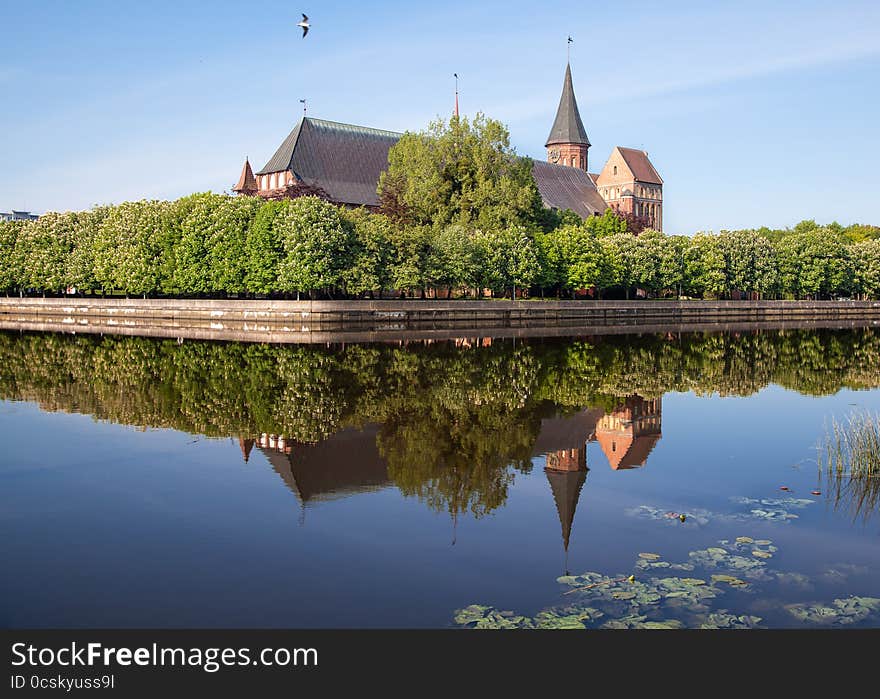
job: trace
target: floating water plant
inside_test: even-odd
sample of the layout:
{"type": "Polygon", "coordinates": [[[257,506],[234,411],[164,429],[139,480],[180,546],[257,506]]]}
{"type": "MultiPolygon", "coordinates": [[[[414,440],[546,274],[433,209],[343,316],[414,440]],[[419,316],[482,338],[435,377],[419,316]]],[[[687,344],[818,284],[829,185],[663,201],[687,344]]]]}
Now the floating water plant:
{"type": "MultiPolygon", "coordinates": [[[[763,621],[762,617],[729,609],[729,605],[749,605],[755,598],[755,586],[767,583],[780,583],[806,590],[813,588],[808,577],[798,573],[784,573],[768,569],[766,560],[778,550],[770,540],[740,536],[732,541],[722,540],[715,546],[691,552],[686,563],[671,563],[661,560],[659,554],[640,553],[634,565],[639,574],[609,576],[594,572],[563,576],[556,580],[565,587],[565,603],[542,610],[532,617],[483,605],[471,605],[456,612],[454,620],[457,625],[469,628],[484,629],[534,628],[579,629],[591,628],[630,629],[721,628],[742,629],[759,627],[763,621]],[[701,570],[686,576],[649,577],[653,571],[671,569],[701,570]]],[[[829,604],[814,602],[779,605],[790,617],[792,625],[844,626],[861,622],[880,614],[880,598],[850,596],[835,599],[829,604]]]]}

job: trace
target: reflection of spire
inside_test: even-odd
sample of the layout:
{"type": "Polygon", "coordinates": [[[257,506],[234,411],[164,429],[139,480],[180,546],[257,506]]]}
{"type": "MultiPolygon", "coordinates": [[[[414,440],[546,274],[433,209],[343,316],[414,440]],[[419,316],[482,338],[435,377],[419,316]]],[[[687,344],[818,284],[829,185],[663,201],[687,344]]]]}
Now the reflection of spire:
{"type": "Polygon", "coordinates": [[[249,462],[249,457],[255,443],[255,439],[247,439],[243,437],[239,437],[239,443],[241,450],[245,463],[249,462]]]}
{"type": "Polygon", "coordinates": [[[573,521],[581,490],[586,478],[588,469],[573,471],[562,471],[549,468],[545,468],[545,473],[549,482],[556,506],[562,529],[564,548],[567,554],[573,521]]]}
{"type": "Polygon", "coordinates": [[[455,545],[457,537],[457,509],[452,512],[453,524],[453,535],[451,545],[455,545]]]}

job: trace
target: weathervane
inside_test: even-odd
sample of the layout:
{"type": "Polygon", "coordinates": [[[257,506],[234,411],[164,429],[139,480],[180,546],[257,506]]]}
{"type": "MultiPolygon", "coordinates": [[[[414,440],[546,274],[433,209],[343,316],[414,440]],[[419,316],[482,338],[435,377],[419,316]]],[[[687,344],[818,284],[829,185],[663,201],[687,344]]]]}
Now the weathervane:
{"type": "Polygon", "coordinates": [[[573,41],[572,37],[568,35],[567,42],[567,62],[570,62],[570,45],[573,41]]]}
{"type": "Polygon", "coordinates": [[[305,117],[307,108],[306,99],[302,99],[298,100],[303,104],[303,114],[305,117]]]}
{"type": "Polygon", "coordinates": [[[454,73],[455,81],[455,105],[454,116],[457,117],[459,116],[459,97],[458,82],[459,78],[457,73],[454,73]]]}

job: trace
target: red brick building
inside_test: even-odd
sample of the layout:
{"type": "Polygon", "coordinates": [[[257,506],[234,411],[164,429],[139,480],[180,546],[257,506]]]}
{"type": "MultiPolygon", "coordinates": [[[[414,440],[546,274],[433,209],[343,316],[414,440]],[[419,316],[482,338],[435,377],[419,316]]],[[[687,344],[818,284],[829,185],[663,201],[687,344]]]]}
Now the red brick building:
{"type": "Polygon", "coordinates": [[[633,214],[646,219],[649,227],[662,231],[662,193],[663,181],[650,161],[647,152],[630,148],[615,147],[600,173],[588,173],[588,152],[591,145],[578,109],[573,87],[570,65],[567,65],[560,99],[555,120],[545,145],[548,162],[559,166],[581,170],[586,173],[601,199],[609,206],[619,211],[633,214]]]}

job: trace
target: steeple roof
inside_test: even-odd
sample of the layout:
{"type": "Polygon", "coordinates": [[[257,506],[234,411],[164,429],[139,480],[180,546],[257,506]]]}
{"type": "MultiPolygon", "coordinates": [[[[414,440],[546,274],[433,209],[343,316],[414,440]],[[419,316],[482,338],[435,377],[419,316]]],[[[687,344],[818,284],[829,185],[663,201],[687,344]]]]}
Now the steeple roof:
{"type": "Polygon", "coordinates": [[[580,144],[590,146],[586,131],[580,116],[573,89],[570,65],[567,63],[563,89],[554,123],[545,145],[549,146],[553,144],[580,144]]]}
{"type": "Polygon", "coordinates": [[[545,469],[545,473],[549,482],[561,524],[564,549],[568,550],[572,526],[581,490],[586,479],[587,470],[573,471],[557,471],[550,469],[545,469]]]}
{"type": "Polygon", "coordinates": [[[247,157],[241,173],[241,175],[236,185],[234,186],[232,191],[242,193],[249,193],[256,192],[258,188],[255,177],[247,157]]]}

